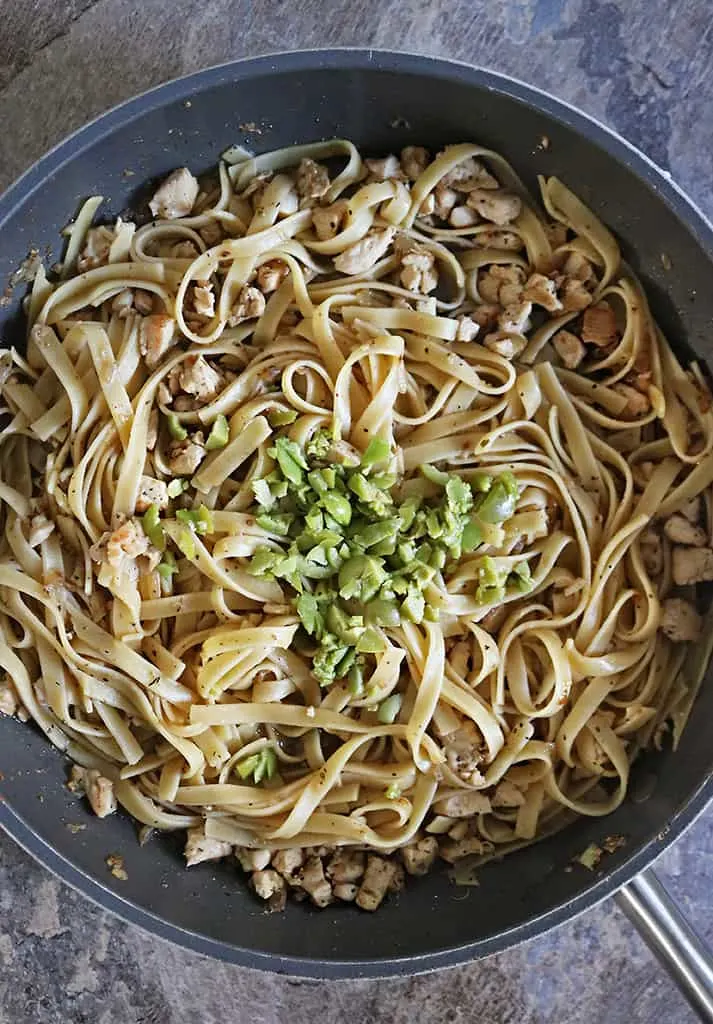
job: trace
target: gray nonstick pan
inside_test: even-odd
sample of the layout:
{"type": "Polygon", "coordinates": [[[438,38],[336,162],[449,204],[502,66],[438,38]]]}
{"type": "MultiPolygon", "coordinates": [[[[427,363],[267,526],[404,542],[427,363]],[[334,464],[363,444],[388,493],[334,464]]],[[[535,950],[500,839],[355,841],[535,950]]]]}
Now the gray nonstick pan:
{"type": "MultiPolygon", "coordinates": [[[[141,849],[133,823],[121,813],[99,822],[66,789],[66,764],[37,731],[0,715],[0,825],[49,869],[106,908],[160,936],[204,954],[252,967],[311,977],[384,977],[450,966],[487,955],[534,936],[582,912],[613,893],[675,975],[704,1019],[713,1020],[713,977],[707,955],[663,892],[648,866],[704,808],[713,793],[713,671],[708,671],[679,749],[646,755],[635,765],[628,801],[607,819],[581,820],[545,841],[482,868],[477,887],[457,888],[442,871],[412,882],[407,891],[371,916],[349,908],[319,910],[293,904],[284,914],[266,914],[228,863],[184,869],[178,837],[160,837],[141,849]],[[590,872],[576,859],[588,845],[620,833],[627,840],[590,872]],[[111,853],[123,856],[127,879],[115,879],[105,862],[111,853]]],[[[33,247],[52,262],[59,255],[59,232],[86,195],[102,194],[107,217],[139,206],[148,193],[147,185],[179,165],[206,170],[229,144],[240,143],[258,151],[336,136],[351,138],[365,151],[388,152],[414,142],[435,149],[449,142],[474,140],[501,152],[534,188],[537,173],[559,175],[616,232],[624,253],[647,286],[655,316],[675,346],[713,363],[713,229],[685,196],[645,157],[600,125],[557,100],[510,79],[462,65],[395,53],[336,49],[263,57],[203,71],[152,91],[102,116],[45,156],[0,199],[0,281],[10,283],[0,306],[1,343],[22,345],[21,284],[13,288],[13,274],[33,247]]]]}

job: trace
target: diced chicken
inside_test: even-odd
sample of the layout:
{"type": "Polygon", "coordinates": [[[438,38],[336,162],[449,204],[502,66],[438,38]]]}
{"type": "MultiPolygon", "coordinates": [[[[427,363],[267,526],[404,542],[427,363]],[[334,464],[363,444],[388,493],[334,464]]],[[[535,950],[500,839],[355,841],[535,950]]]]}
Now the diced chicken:
{"type": "Polygon", "coordinates": [[[304,851],[300,848],[295,847],[277,851],[272,857],[272,866],[292,885],[296,885],[300,884],[300,872],[304,862],[304,851]]]}
{"type": "Polygon", "coordinates": [[[680,514],[684,516],[691,522],[699,522],[702,510],[702,499],[700,495],[698,495],[686,502],[679,510],[680,514]]]}
{"type": "Polygon", "coordinates": [[[18,700],[16,692],[12,683],[6,675],[0,681],[0,713],[7,716],[12,716],[18,711],[18,700]]]}
{"type": "Polygon", "coordinates": [[[660,575],[663,570],[664,562],[663,546],[660,535],[654,530],[649,528],[642,532],[640,539],[640,549],[643,563],[648,574],[653,577],[660,575]]]}
{"type": "Polygon", "coordinates": [[[286,905],[287,889],[284,878],[274,870],[266,869],[253,872],[250,882],[255,892],[259,897],[267,902],[271,911],[282,911],[286,905]]]}
{"type": "Polygon", "coordinates": [[[416,876],[424,876],[434,864],[438,854],[438,840],[433,836],[425,836],[403,848],[401,854],[405,869],[408,874],[416,876]]]}
{"type": "Polygon", "coordinates": [[[462,315],[457,318],[458,326],[456,336],[456,341],[461,342],[469,342],[474,340],[479,332],[480,328],[477,322],[469,316],[462,315]]]}
{"type": "Polygon", "coordinates": [[[357,905],[362,909],[370,911],[376,910],[380,905],[393,882],[396,872],[396,864],[379,856],[369,855],[367,861],[367,865],[363,880],[356,898],[357,905]]]}
{"type": "Polygon", "coordinates": [[[651,407],[650,401],[647,395],[643,394],[635,388],[622,382],[612,385],[612,389],[626,399],[626,404],[620,415],[628,419],[634,419],[647,413],[651,407]]]}
{"type": "Polygon", "coordinates": [[[234,852],[236,858],[245,872],[260,871],[268,867],[270,863],[271,857],[270,850],[261,848],[255,849],[244,847],[235,847],[234,852]]]}
{"type": "Polygon", "coordinates": [[[400,275],[401,285],[410,291],[427,294],[437,287],[438,281],[438,274],[435,264],[435,257],[433,252],[426,246],[413,241],[405,235],[397,235],[394,245],[394,252],[400,257],[402,269],[400,275]]]}
{"type": "Polygon", "coordinates": [[[497,785],[491,801],[493,807],[507,807],[509,808],[522,806],[525,802],[525,797],[522,791],[509,780],[504,779],[497,785]]]}
{"type": "Polygon", "coordinates": [[[564,366],[571,369],[576,369],[581,363],[586,355],[586,348],[580,339],[572,333],[566,330],[561,330],[556,333],[552,339],[552,343],[564,366]]]}
{"type": "Polygon", "coordinates": [[[303,199],[319,199],[328,191],[330,184],[329,174],[326,167],[309,158],[305,158],[300,161],[296,175],[296,185],[299,196],[303,199]]]}
{"type": "Polygon", "coordinates": [[[232,327],[246,320],[259,318],[264,313],[266,306],[266,300],[260,289],[253,286],[245,285],[240,291],[237,303],[228,319],[228,325],[232,327]]]}
{"type": "Polygon", "coordinates": [[[166,353],[179,342],[176,320],[164,314],[155,314],[144,317],[141,321],[139,329],[139,348],[149,369],[153,370],[159,365],[166,353]]]}
{"type": "Polygon", "coordinates": [[[708,547],[700,548],[677,546],[673,548],[672,571],[674,582],[678,585],[684,585],[713,580],[713,549],[708,547]]]}
{"type": "Polygon", "coordinates": [[[609,346],[617,340],[618,336],[616,318],[613,310],[607,302],[603,301],[588,307],[583,315],[581,337],[586,344],[592,344],[601,348],[609,346]]]}
{"type": "Polygon", "coordinates": [[[467,201],[469,207],[473,208],[483,219],[501,226],[511,223],[518,217],[522,209],[521,199],[515,194],[499,190],[492,190],[481,188],[477,188],[469,193],[467,201]]]}
{"type": "Polygon", "coordinates": [[[124,556],[134,558],[147,553],[150,546],[148,539],[141,528],[139,528],[134,520],[128,520],[113,531],[105,532],[101,537],[89,550],[90,557],[95,561],[101,563],[105,561],[115,568],[122,566],[124,556]]]}
{"type": "Polygon", "coordinates": [[[364,163],[369,173],[369,178],[374,181],[381,182],[391,179],[403,180],[403,175],[400,162],[395,155],[391,154],[384,158],[376,159],[366,159],[364,163]]]}
{"type": "Polygon", "coordinates": [[[479,768],[482,761],[482,741],[479,733],[473,723],[468,722],[455,731],[446,735],[444,742],[444,749],[447,764],[453,772],[465,781],[472,784],[480,782],[482,778],[479,768]]]}
{"type": "Polygon", "coordinates": [[[117,808],[117,803],[114,791],[114,785],[112,781],[104,776],[97,769],[86,769],[84,775],[84,788],[91,808],[98,817],[103,818],[115,812],[117,808]]]}
{"type": "Polygon", "coordinates": [[[199,254],[199,250],[193,241],[185,239],[172,246],[170,250],[170,254],[173,258],[178,259],[195,260],[199,254]]]}
{"type": "Polygon", "coordinates": [[[467,856],[474,855],[480,855],[491,852],[492,848],[492,844],[487,843],[476,837],[470,836],[462,839],[453,841],[445,840],[440,843],[439,850],[441,857],[449,863],[454,863],[467,856]]]}
{"type": "Polygon", "coordinates": [[[208,317],[213,317],[215,312],[215,297],[212,286],[208,281],[195,285],[193,292],[193,304],[196,315],[208,317]]]}
{"type": "Polygon", "coordinates": [[[581,281],[586,284],[592,281],[595,277],[593,267],[589,260],[577,251],[573,251],[567,257],[562,267],[562,271],[567,277],[574,278],[581,281]]]}
{"type": "Polygon", "coordinates": [[[355,882],[362,878],[365,868],[365,854],[361,851],[339,848],[332,856],[327,864],[326,873],[333,883],[355,882]]]}
{"type": "Polygon", "coordinates": [[[111,311],[121,319],[125,318],[132,311],[134,304],[134,295],[133,290],[129,288],[125,288],[115,295],[111,303],[111,311]]]}
{"type": "Polygon", "coordinates": [[[404,889],[406,880],[406,874],[403,865],[397,861],[392,861],[394,869],[391,881],[387,891],[390,893],[398,893],[404,889]]]}
{"type": "Polygon", "coordinates": [[[492,229],[480,230],[480,231],[472,237],[472,242],[476,247],[485,248],[493,248],[508,251],[518,251],[525,247],[522,237],[515,232],[511,231],[492,229]]]}
{"type": "Polygon", "coordinates": [[[147,448],[150,452],[154,450],[158,439],[158,429],[159,425],[158,410],[155,408],[151,410],[149,417],[146,442],[147,448]]]}
{"type": "Polygon", "coordinates": [[[202,355],[187,357],[181,365],[179,376],[179,383],[181,390],[188,394],[193,395],[200,401],[205,402],[215,397],[221,388],[223,383],[222,374],[215,370],[202,355]]]}
{"type": "Polygon", "coordinates": [[[354,883],[338,883],[334,885],[333,890],[334,896],[338,899],[345,902],[354,902],[359,891],[359,885],[354,883]]]}
{"type": "Polygon", "coordinates": [[[524,334],[529,329],[530,323],[529,317],[532,311],[532,304],[528,301],[521,301],[523,300],[506,305],[498,318],[498,325],[501,331],[524,334]]]}
{"type": "Polygon", "coordinates": [[[448,831],[448,836],[455,840],[462,840],[468,835],[470,826],[468,820],[457,820],[453,826],[448,831]]]}
{"type": "Polygon", "coordinates": [[[478,280],[478,292],[481,298],[487,303],[504,306],[520,300],[525,280],[525,275],[521,268],[513,265],[502,265],[494,264],[486,271],[480,273],[478,280]]]}
{"type": "Polygon", "coordinates": [[[357,242],[350,246],[335,258],[334,266],[337,271],[349,275],[355,275],[366,273],[387,251],[392,243],[395,232],[393,228],[389,227],[381,230],[374,230],[357,242]]]}
{"type": "Polygon", "coordinates": [[[478,326],[480,331],[486,331],[491,329],[496,326],[500,310],[499,305],[485,303],[478,306],[470,312],[470,316],[478,326]]]}
{"type": "Polygon", "coordinates": [[[324,874],[322,859],[318,856],[310,856],[301,871],[300,884],[317,906],[324,907],[330,904],[334,898],[331,884],[324,874]]]}
{"type": "Polygon", "coordinates": [[[136,311],[144,316],[147,316],[153,312],[153,293],[141,289],[137,289],[134,294],[134,307],[136,311]]]}
{"type": "Polygon", "coordinates": [[[312,221],[318,240],[327,240],[333,238],[342,230],[348,209],[348,202],[342,199],[326,207],[315,207],[312,212],[312,221]]]}
{"type": "Polygon", "coordinates": [[[514,337],[496,332],[486,335],[483,341],[484,346],[507,359],[515,359],[524,349],[527,343],[525,337],[514,337]]]}
{"type": "Polygon", "coordinates": [[[258,269],[256,275],[256,284],[263,294],[267,294],[275,291],[289,274],[289,267],[283,260],[275,259],[263,263],[258,269]]]}
{"type": "Polygon", "coordinates": [[[680,514],[674,513],[664,524],[664,532],[669,539],[675,543],[697,547],[705,547],[707,539],[707,533],[699,526],[680,514]]]}
{"type": "Polygon", "coordinates": [[[482,163],[474,157],[468,157],[460,162],[443,176],[440,183],[463,192],[471,192],[477,189],[497,189],[499,185],[498,181],[490,174],[482,163]]]}
{"type": "Polygon", "coordinates": [[[423,218],[430,217],[434,214],[436,204],[434,195],[431,191],[425,198],[420,205],[418,212],[418,216],[423,218]]]}
{"type": "Polygon", "coordinates": [[[427,167],[430,161],[430,155],[427,149],[419,146],[407,146],[401,152],[401,167],[405,176],[413,180],[419,177],[427,167]]]}
{"type": "Polygon", "coordinates": [[[541,306],[550,312],[556,312],[562,310],[562,304],[557,296],[555,282],[541,273],[534,273],[527,279],[523,292],[523,298],[533,303],[541,306]]]}
{"type": "Polygon", "coordinates": [[[700,638],[702,629],[702,618],[693,605],[689,602],[681,598],[669,598],[663,602],[661,628],[662,632],[674,643],[694,642],[700,638]]]}
{"type": "Polygon", "coordinates": [[[77,269],[81,273],[94,269],[107,263],[111,246],[115,238],[115,231],[106,225],[89,228],[86,234],[83,247],[77,261],[77,269]]]}
{"type": "Polygon", "coordinates": [[[566,225],[558,221],[545,222],[544,227],[545,233],[553,249],[556,249],[565,244],[567,240],[568,230],[566,225]]]}
{"type": "Polygon", "coordinates": [[[204,825],[187,829],[184,853],[187,868],[208,861],[215,861],[229,855],[233,850],[230,843],[207,837],[206,838],[204,825]]]}
{"type": "Polygon", "coordinates": [[[192,476],[205,457],[206,453],[204,446],[188,438],[182,441],[172,443],[169,447],[167,453],[167,466],[172,476],[192,476]]]}
{"type": "Polygon", "coordinates": [[[53,521],[47,518],[43,513],[39,513],[30,519],[30,527],[28,535],[28,545],[33,548],[39,545],[51,535],[55,528],[53,521]]]}
{"type": "Polygon", "coordinates": [[[478,223],[479,219],[478,215],[474,210],[467,206],[463,205],[457,205],[451,211],[448,218],[448,222],[453,229],[461,229],[471,227],[478,223]]]}
{"type": "Polygon", "coordinates": [[[136,504],[136,513],[144,513],[151,505],[157,505],[159,509],[165,509],[168,505],[168,493],[166,483],[150,476],[142,475],[140,479],[139,488],[136,504]]]}
{"type": "Polygon", "coordinates": [[[155,217],[170,219],[174,219],[188,216],[191,212],[199,191],[198,181],[185,166],[172,172],[157,190],[149,204],[150,210],[155,217]]]}
{"type": "Polygon", "coordinates": [[[485,793],[475,790],[462,790],[444,799],[440,800],[434,805],[434,809],[437,813],[456,818],[468,818],[476,814],[489,813],[491,809],[491,802],[485,793]]]}
{"type": "Polygon", "coordinates": [[[433,193],[434,199],[434,212],[436,216],[443,220],[448,220],[452,211],[458,202],[459,197],[457,192],[440,182],[435,188],[433,193]]]}
{"type": "Polygon", "coordinates": [[[220,222],[212,219],[209,223],[200,228],[198,233],[209,248],[220,244],[224,236],[223,228],[220,222]]]}
{"type": "Polygon", "coordinates": [[[564,283],[560,291],[560,299],[562,303],[563,310],[569,312],[580,311],[589,306],[592,302],[592,296],[581,281],[574,279],[568,279],[564,283]]]}

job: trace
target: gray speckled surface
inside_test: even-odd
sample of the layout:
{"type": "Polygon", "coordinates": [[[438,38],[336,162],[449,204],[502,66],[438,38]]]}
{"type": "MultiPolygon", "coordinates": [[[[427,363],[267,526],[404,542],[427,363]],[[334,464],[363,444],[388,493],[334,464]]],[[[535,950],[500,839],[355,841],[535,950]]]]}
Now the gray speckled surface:
{"type": "MultiPolygon", "coordinates": [[[[486,4],[464,0],[359,0],[290,0],[205,0],[201,6],[190,0],[0,0],[0,186],[8,183],[51,144],[109,106],[170,77],[236,57],[287,48],[323,45],[370,45],[450,56],[511,73],[568,100],[622,132],[676,178],[709,215],[713,215],[713,75],[713,22],[707,0],[491,0],[486,4]]],[[[479,1022],[483,1024],[599,1024],[645,1024],[656,1019],[683,1024],[694,1018],[611,902],[542,938],[478,964],[405,981],[324,984],[273,977],[209,961],[170,946],[106,915],[52,878],[7,839],[0,836],[0,1024],[176,1024],[185,1020],[261,1024],[352,1021],[356,1024],[408,1024],[479,1022]]],[[[660,862],[660,873],[701,931],[713,941],[713,816],[707,814],[660,862]]]]}

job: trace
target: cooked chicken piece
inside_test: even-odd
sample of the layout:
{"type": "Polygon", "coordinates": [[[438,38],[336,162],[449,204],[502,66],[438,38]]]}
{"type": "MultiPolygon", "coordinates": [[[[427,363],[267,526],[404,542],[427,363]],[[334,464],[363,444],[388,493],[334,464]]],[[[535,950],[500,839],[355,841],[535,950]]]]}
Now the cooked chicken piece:
{"type": "Polygon", "coordinates": [[[338,848],[327,864],[326,873],[333,883],[355,882],[362,878],[365,868],[365,854],[361,851],[344,848],[338,848]]]}
{"type": "Polygon", "coordinates": [[[164,314],[155,314],[144,317],[141,321],[139,329],[139,349],[150,371],[158,366],[167,352],[177,344],[180,339],[176,329],[177,325],[174,319],[164,314]]]}
{"type": "Polygon", "coordinates": [[[89,228],[86,234],[83,247],[78,257],[77,264],[78,271],[82,273],[106,264],[108,260],[110,249],[115,237],[114,229],[103,225],[96,227],[89,228]]]}
{"type": "Polygon", "coordinates": [[[648,574],[653,577],[658,576],[663,570],[664,560],[662,540],[658,533],[653,528],[648,528],[642,532],[640,539],[640,549],[643,563],[648,574]]]}
{"type": "Polygon", "coordinates": [[[508,224],[518,217],[522,209],[522,203],[520,198],[514,194],[499,190],[494,191],[482,188],[477,188],[469,193],[467,201],[469,207],[473,208],[483,219],[501,226],[508,224]]]}
{"type": "Polygon", "coordinates": [[[489,813],[491,809],[491,802],[485,793],[474,790],[464,790],[434,803],[434,810],[440,814],[456,818],[469,818],[476,814],[489,813]]]}
{"type": "Polygon", "coordinates": [[[586,348],[578,337],[572,333],[566,330],[561,330],[556,333],[552,339],[552,343],[564,366],[571,369],[576,369],[581,363],[586,355],[586,348]]]}
{"type": "Polygon", "coordinates": [[[363,238],[346,249],[334,259],[334,266],[337,271],[349,275],[358,275],[366,272],[380,259],[384,256],[392,243],[395,233],[393,228],[389,227],[381,230],[373,230],[363,238]]]}
{"type": "Polygon", "coordinates": [[[499,305],[485,303],[476,307],[469,315],[474,320],[478,327],[480,332],[491,330],[497,325],[497,321],[500,311],[499,305]]]}
{"type": "Polygon", "coordinates": [[[713,549],[706,547],[697,548],[675,546],[673,550],[673,560],[672,571],[674,582],[678,585],[684,585],[713,580],[713,549]]]}
{"type": "Polygon", "coordinates": [[[615,313],[607,302],[602,301],[594,305],[590,305],[583,314],[581,337],[586,344],[592,344],[601,348],[606,347],[617,341],[618,336],[615,313]]]}
{"type": "Polygon", "coordinates": [[[556,312],[562,310],[562,304],[557,296],[555,282],[541,273],[534,273],[527,279],[523,292],[523,298],[533,303],[541,306],[550,312],[556,312]]]}
{"type": "Polygon", "coordinates": [[[283,261],[275,258],[264,263],[258,268],[256,276],[256,284],[263,294],[267,294],[275,291],[290,273],[288,265],[283,261]]]}
{"type": "Polygon", "coordinates": [[[419,177],[427,167],[430,161],[430,155],[427,149],[417,146],[407,146],[401,152],[401,167],[405,176],[413,180],[419,177]]]}
{"type": "Polygon", "coordinates": [[[458,201],[458,193],[441,182],[435,188],[433,193],[434,199],[434,212],[436,216],[443,220],[448,220],[451,213],[458,201]]]}
{"type": "Polygon", "coordinates": [[[650,411],[651,406],[648,395],[643,394],[635,388],[622,382],[612,385],[612,390],[623,396],[628,402],[620,414],[623,418],[634,419],[645,414],[650,411]]]}
{"type": "Polygon", "coordinates": [[[141,528],[137,526],[135,520],[128,520],[113,531],[106,531],[97,542],[89,548],[89,553],[92,560],[101,563],[105,561],[115,568],[121,567],[124,556],[134,558],[147,553],[150,546],[148,539],[141,528]]]}
{"type": "Polygon", "coordinates": [[[189,438],[182,441],[173,442],[169,447],[167,453],[167,465],[170,473],[174,476],[192,476],[205,457],[206,453],[202,445],[189,438]]]}
{"type": "Polygon", "coordinates": [[[250,882],[256,894],[262,899],[268,902],[270,911],[282,911],[286,905],[287,889],[285,881],[276,871],[268,869],[253,872],[250,882]]]}
{"type": "Polygon", "coordinates": [[[229,855],[232,851],[232,845],[226,842],[206,837],[204,825],[187,829],[184,853],[187,868],[206,861],[215,861],[229,855]]]}
{"type": "Polygon", "coordinates": [[[18,700],[16,692],[13,685],[6,675],[0,682],[0,713],[10,717],[18,711],[18,700]]]}
{"type": "Polygon", "coordinates": [[[96,769],[86,769],[84,773],[83,785],[91,808],[98,817],[103,818],[115,812],[117,808],[117,802],[114,792],[114,785],[112,781],[104,776],[96,769]]]}
{"type": "Polygon", "coordinates": [[[498,325],[501,331],[524,334],[529,329],[530,323],[529,318],[532,311],[532,304],[528,301],[516,301],[518,302],[506,305],[502,312],[498,318],[498,325]]]}
{"type": "Polygon", "coordinates": [[[427,294],[437,287],[438,281],[438,272],[436,268],[434,253],[426,246],[413,241],[405,235],[397,235],[394,244],[394,251],[401,259],[401,266],[400,281],[404,288],[422,294],[427,294]]]}
{"type": "Polygon", "coordinates": [[[185,166],[172,172],[157,190],[149,204],[150,210],[155,217],[173,219],[188,216],[191,212],[199,191],[198,181],[185,166]]]}
{"type": "Polygon", "coordinates": [[[245,872],[260,871],[266,868],[270,863],[271,855],[269,849],[253,849],[245,847],[234,847],[234,853],[236,858],[245,872]]]}
{"type": "Polygon", "coordinates": [[[684,516],[691,522],[698,523],[701,517],[702,507],[702,499],[700,495],[698,495],[685,503],[679,510],[680,514],[684,516]]]}
{"type": "Polygon", "coordinates": [[[292,885],[300,885],[300,871],[304,862],[304,853],[302,849],[298,848],[288,848],[288,849],[277,851],[272,857],[272,866],[292,885]]]}
{"type": "Polygon", "coordinates": [[[477,322],[469,316],[462,315],[457,318],[458,326],[456,336],[456,341],[461,342],[469,342],[475,339],[480,329],[477,322]]]}
{"type": "Polygon", "coordinates": [[[448,831],[448,836],[455,840],[462,840],[468,835],[470,826],[468,820],[458,820],[448,831]]]}
{"type": "Polygon", "coordinates": [[[202,355],[187,357],[181,365],[179,373],[179,384],[182,391],[195,396],[200,402],[207,402],[216,396],[223,384],[223,375],[213,368],[202,355]]]}
{"type": "Polygon", "coordinates": [[[449,863],[454,863],[463,858],[470,855],[481,855],[490,852],[493,844],[489,844],[478,838],[470,836],[459,840],[450,841],[446,840],[441,842],[439,848],[440,856],[449,863]]]}
{"type": "Polygon", "coordinates": [[[333,890],[334,896],[338,899],[345,902],[354,902],[359,891],[359,885],[354,883],[338,883],[334,885],[333,890]]]}
{"type": "Polygon", "coordinates": [[[490,174],[482,163],[474,157],[468,157],[460,162],[442,177],[440,184],[456,189],[461,192],[471,192],[476,189],[497,189],[499,185],[498,181],[490,174]]]}
{"type": "Polygon", "coordinates": [[[514,359],[523,351],[526,346],[527,342],[524,337],[512,337],[497,332],[486,335],[483,341],[484,346],[505,358],[510,360],[514,359]]]}
{"type": "Polygon", "coordinates": [[[145,316],[147,316],[153,312],[153,293],[138,288],[134,293],[134,306],[137,312],[145,316]]]}
{"type": "Polygon", "coordinates": [[[245,285],[240,291],[237,303],[228,319],[228,324],[231,328],[246,320],[258,318],[262,315],[266,307],[266,301],[262,292],[254,286],[245,285]]]}
{"type": "Polygon", "coordinates": [[[471,240],[476,247],[485,248],[493,248],[508,251],[518,251],[524,248],[524,244],[520,235],[512,231],[499,230],[494,228],[479,231],[477,235],[473,235],[471,240]]]}
{"type": "Polygon", "coordinates": [[[125,318],[133,310],[134,302],[134,294],[131,288],[126,288],[115,295],[111,303],[111,311],[120,318],[125,318]]]}
{"type": "Polygon", "coordinates": [[[446,735],[444,739],[444,749],[447,763],[451,770],[466,782],[473,784],[480,782],[482,778],[479,767],[482,761],[482,739],[477,729],[473,723],[467,722],[455,731],[446,735]]]}
{"type": "Polygon", "coordinates": [[[664,524],[664,532],[669,539],[675,543],[697,547],[705,547],[707,539],[707,534],[702,528],[679,513],[674,513],[664,524]]]}
{"type": "Polygon", "coordinates": [[[150,413],[149,418],[146,442],[147,448],[150,452],[154,450],[158,439],[158,430],[159,426],[158,409],[154,408],[150,413]]]}
{"type": "Polygon", "coordinates": [[[195,260],[199,254],[199,250],[192,240],[182,240],[171,247],[170,254],[173,258],[180,259],[195,260]]]}
{"type": "Polygon", "coordinates": [[[324,875],[323,864],[320,856],[310,856],[301,871],[300,882],[301,886],[310,896],[316,906],[324,907],[334,901],[333,892],[331,884],[324,875]]]}
{"type": "Polygon", "coordinates": [[[51,535],[55,527],[53,521],[47,518],[43,513],[39,513],[30,519],[30,527],[28,535],[28,545],[33,548],[39,545],[51,535]]]}
{"type": "Polygon", "coordinates": [[[330,186],[330,180],[327,168],[308,157],[300,161],[296,175],[296,186],[300,198],[308,200],[321,198],[328,190],[330,186]]]}
{"type": "Polygon", "coordinates": [[[403,180],[404,177],[399,160],[395,155],[391,154],[384,158],[378,159],[366,159],[364,163],[369,173],[370,180],[380,182],[386,181],[392,179],[403,180]]]}
{"type": "Polygon", "coordinates": [[[594,280],[595,277],[593,267],[589,260],[577,251],[573,251],[567,257],[562,267],[562,272],[568,277],[577,279],[586,284],[594,280]]]}
{"type": "Polygon", "coordinates": [[[343,228],[348,209],[348,202],[342,199],[326,207],[315,207],[312,212],[312,220],[317,238],[321,240],[328,240],[336,236],[343,228]]]}
{"type": "Polygon", "coordinates": [[[404,866],[408,874],[416,876],[425,875],[433,865],[438,855],[438,840],[433,836],[425,836],[403,848],[401,854],[404,866]]]}
{"type": "Polygon", "coordinates": [[[448,222],[453,229],[460,229],[470,227],[478,223],[479,219],[478,215],[474,210],[467,206],[463,205],[458,205],[452,209],[448,218],[448,222]]]}
{"type": "Polygon", "coordinates": [[[580,280],[573,279],[568,279],[564,283],[560,291],[560,298],[564,311],[570,312],[583,310],[592,303],[592,297],[580,280]]]}
{"type": "Polygon", "coordinates": [[[702,628],[702,618],[693,605],[689,602],[681,598],[669,598],[663,602],[663,614],[660,629],[674,643],[692,642],[700,639],[702,628]]]}
{"type": "Polygon", "coordinates": [[[373,911],[378,908],[394,880],[396,873],[396,864],[379,856],[369,854],[367,861],[367,865],[363,880],[356,898],[357,905],[364,910],[373,911]]]}
{"type": "Polygon", "coordinates": [[[513,265],[504,265],[492,264],[487,271],[479,273],[478,282],[478,292],[481,298],[487,303],[505,306],[520,301],[525,281],[525,274],[521,268],[513,265]]]}
{"type": "Polygon", "coordinates": [[[423,218],[430,217],[434,214],[436,204],[434,195],[431,191],[425,198],[419,207],[418,216],[423,218]]]}
{"type": "Polygon", "coordinates": [[[522,806],[525,802],[525,797],[523,793],[520,789],[507,779],[503,779],[497,786],[493,795],[491,801],[493,807],[517,807],[522,806]]]}
{"type": "Polygon", "coordinates": [[[213,220],[199,229],[198,233],[209,248],[216,246],[223,240],[224,234],[222,225],[219,221],[213,220]]]}
{"type": "Polygon", "coordinates": [[[215,297],[212,286],[208,281],[195,284],[193,292],[193,304],[196,315],[208,317],[213,317],[215,312],[215,297]]]}
{"type": "Polygon", "coordinates": [[[144,513],[151,505],[156,505],[161,509],[165,509],[168,505],[168,495],[166,483],[155,478],[143,474],[140,479],[139,488],[136,504],[136,513],[144,513]]]}

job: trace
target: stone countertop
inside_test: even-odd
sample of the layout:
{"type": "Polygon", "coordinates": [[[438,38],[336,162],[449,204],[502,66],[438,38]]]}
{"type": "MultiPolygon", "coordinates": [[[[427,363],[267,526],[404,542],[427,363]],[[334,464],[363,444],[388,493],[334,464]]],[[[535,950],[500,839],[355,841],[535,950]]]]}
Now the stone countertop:
{"type": "MultiPolygon", "coordinates": [[[[709,215],[713,217],[713,75],[713,23],[706,0],[434,0],[331,0],[207,0],[200,6],[192,0],[0,0],[0,188],[6,185],[57,140],[106,108],[169,78],[241,56],[299,47],[352,45],[411,50],[460,59],[514,75],[571,102],[621,132],[675,178],[709,215]]],[[[271,1024],[304,1022],[370,1024],[546,1024],[646,1024],[656,1019],[683,1024],[695,1018],[611,901],[535,941],[471,966],[400,981],[324,983],[284,979],[209,961],[157,940],[101,911],[58,882],[4,836],[0,841],[0,1024],[178,1024],[188,1019],[201,1024],[271,1024]]],[[[698,928],[713,941],[713,815],[707,814],[658,863],[663,878],[698,928]]]]}

